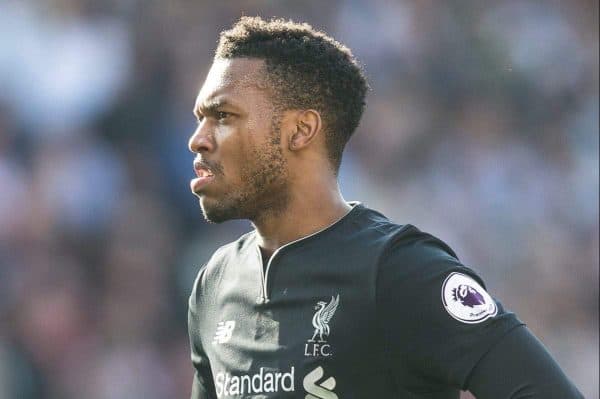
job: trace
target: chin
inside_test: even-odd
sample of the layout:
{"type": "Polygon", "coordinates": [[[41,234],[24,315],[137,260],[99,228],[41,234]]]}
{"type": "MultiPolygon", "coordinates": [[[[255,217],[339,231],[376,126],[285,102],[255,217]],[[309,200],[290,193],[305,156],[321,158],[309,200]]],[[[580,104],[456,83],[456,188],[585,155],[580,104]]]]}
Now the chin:
{"type": "Polygon", "coordinates": [[[240,219],[238,210],[235,208],[226,206],[225,204],[210,200],[203,197],[200,200],[200,206],[205,220],[211,223],[216,223],[216,224],[235,219],[240,219]]]}

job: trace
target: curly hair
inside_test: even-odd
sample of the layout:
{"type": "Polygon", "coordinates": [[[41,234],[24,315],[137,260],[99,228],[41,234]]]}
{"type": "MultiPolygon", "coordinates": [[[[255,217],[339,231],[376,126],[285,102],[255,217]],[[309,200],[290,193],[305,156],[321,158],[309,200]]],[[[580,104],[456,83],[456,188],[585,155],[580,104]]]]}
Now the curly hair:
{"type": "Polygon", "coordinates": [[[297,23],[276,18],[266,21],[259,17],[242,17],[231,29],[221,32],[218,46],[215,52],[215,58],[230,58],[243,57],[263,59],[266,67],[268,84],[274,92],[279,110],[296,109],[316,109],[321,115],[326,133],[327,152],[336,173],[339,168],[344,147],[357,127],[365,107],[365,98],[368,86],[363,72],[349,49],[324,33],[315,29],[307,23],[297,23]]]}

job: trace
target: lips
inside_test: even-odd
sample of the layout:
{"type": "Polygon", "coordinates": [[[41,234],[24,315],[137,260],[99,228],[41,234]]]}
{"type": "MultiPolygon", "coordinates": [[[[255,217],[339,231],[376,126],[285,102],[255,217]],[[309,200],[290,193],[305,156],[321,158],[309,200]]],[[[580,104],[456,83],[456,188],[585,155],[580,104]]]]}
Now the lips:
{"type": "Polygon", "coordinates": [[[203,167],[194,167],[194,171],[195,171],[197,177],[201,178],[212,177],[214,176],[212,172],[208,169],[203,167]]]}
{"type": "Polygon", "coordinates": [[[203,188],[205,188],[215,177],[213,173],[209,167],[202,161],[196,160],[194,163],[194,171],[197,177],[191,180],[190,185],[191,191],[196,194],[199,194],[203,188]]]}

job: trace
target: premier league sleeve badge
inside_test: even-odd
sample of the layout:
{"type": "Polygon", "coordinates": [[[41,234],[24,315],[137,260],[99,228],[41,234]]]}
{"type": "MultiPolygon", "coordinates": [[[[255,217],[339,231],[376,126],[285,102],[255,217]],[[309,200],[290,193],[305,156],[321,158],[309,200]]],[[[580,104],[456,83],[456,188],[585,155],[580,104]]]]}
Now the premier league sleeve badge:
{"type": "Polygon", "coordinates": [[[454,272],[449,275],[445,280],[442,286],[442,301],[447,312],[455,319],[464,323],[471,324],[479,323],[497,314],[497,307],[496,303],[483,287],[472,278],[462,273],[454,272]]]}

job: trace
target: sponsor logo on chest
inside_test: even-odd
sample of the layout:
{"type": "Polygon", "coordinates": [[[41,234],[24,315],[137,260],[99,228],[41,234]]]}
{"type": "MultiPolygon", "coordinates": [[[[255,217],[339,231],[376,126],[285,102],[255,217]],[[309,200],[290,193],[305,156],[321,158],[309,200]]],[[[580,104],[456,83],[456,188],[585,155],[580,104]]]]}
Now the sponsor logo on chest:
{"type": "MultiPolygon", "coordinates": [[[[218,398],[238,397],[240,395],[248,395],[261,394],[269,398],[271,393],[276,394],[280,392],[296,392],[295,382],[296,366],[291,365],[287,372],[261,367],[256,373],[250,374],[231,373],[227,371],[220,371],[213,374],[216,393],[218,398]]],[[[324,301],[318,301],[315,306],[312,321],[313,332],[311,337],[305,341],[304,357],[327,358],[333,355],[332,345],[328,342],[331,331],[330,324],[339,306],[340,299],[339,294],[324,301]]],[[[334,391],[337,383],[336,378],[332,376],[327,376],[323,366],[318,366],[306,374],[302,379],[302,386],[306,394],[304,399],[339,399],[334,391]]],[[[234,320],[218,322],[212,343],[216,345],[221,345],[229,342],[233,335],[236,325],[234,320]]]]}
{"type": "Polygon", "coordinates": [[[215,375],[214,380],[216,393],[218,397],[226,397],[236,395],[240,395],[282,392],[295,392],[294,381],[295,367],[292,366],[289,372],[269,371],[264,368],[260,368],[259,372],[255,374],[233,375],[226,372],[220,372],[215,375]]]}
{"type": "Polygon", "coordinates": [[[336,388],[336,379],[332,377],[327,378],[320,382],[318,380],[322,380],[325,373],[322,367],[319,366],[306,375],[303,381],[303,387],[308,393],[305,397],[305,399],[338,399],[338,397],[333,390],[336,388]]]}

